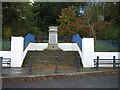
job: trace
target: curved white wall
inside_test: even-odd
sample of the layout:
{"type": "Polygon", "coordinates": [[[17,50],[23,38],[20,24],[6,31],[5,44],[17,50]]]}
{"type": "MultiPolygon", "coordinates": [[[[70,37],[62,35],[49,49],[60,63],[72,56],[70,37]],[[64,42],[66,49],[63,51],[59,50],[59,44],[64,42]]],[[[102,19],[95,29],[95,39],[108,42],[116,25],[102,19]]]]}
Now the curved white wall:
{"type": "Polygon", "coordinates": [[[58,46],[62,49],[64,50],[62,51],[78,51],[80,56],[81,56],[82,59],[82,52],[79,47],[77,43],[58,43],[58,46]]]}
{"type": "MultiPolygon", "coordinates": [[[[81,56],[83,65],[83,67],[94,67],[94,59],[98,58],[96,57],[99,56],[99,58],[108,59],[113,59],[113,56],[116,56],[116,59],[120,59],[120,52],[94,52],[94,39],[92,38],[83,38],[82,41],[82,52],[80,49],[78,45],[76,44],[78,43],[58,43],[58,46],[62,49],[64,50],[62,51],[78,51],[80,56],[81,56]]],[[[22,37],[12,37],[11,40],[12,41],[11,44],[11,51],[0,51],[0,56],[4,57],[5,58],[11,58],[11,67],[21,67],[24,59],[28,51],[33,51],[31,50],[35,51],[37,50],[38,51],[43,51],[46,47],[47,49],[48,43],[29,43],[29,44],[23,52],[23,46],[24,38],[22,37]]],[[[106,66],[112,66],[110,65],[103,65],[106,66]]]]}
{"type": "Polygon", "coordinates": [[[24,60],[25,57],[28,51],[43,51],[46,47],[47,49],[48,43],[29,43],[29,44],[24,51],[23,54],[22,60],[24,60]]]}

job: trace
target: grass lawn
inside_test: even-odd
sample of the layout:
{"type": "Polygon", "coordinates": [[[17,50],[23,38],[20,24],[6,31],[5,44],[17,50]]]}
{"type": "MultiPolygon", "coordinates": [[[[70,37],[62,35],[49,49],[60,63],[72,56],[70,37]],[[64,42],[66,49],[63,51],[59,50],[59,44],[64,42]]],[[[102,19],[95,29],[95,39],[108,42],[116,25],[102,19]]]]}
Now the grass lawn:
{"type": "Polygon", "coordinates": [[[103,44],[95,44],[95,51],[99,51],[103,52],[101,51],[110,52],[116,52],[120,51],[118,48],[118,46],[113,45],[111,46],[107,44],[101,43],[103,44]]]}
{"type": "Polygon", "coordinates": [[[2,42],[2,49],[3,51],[7,51],[11,50],[11,41],[7,39],[3,39],[2,42]]]}

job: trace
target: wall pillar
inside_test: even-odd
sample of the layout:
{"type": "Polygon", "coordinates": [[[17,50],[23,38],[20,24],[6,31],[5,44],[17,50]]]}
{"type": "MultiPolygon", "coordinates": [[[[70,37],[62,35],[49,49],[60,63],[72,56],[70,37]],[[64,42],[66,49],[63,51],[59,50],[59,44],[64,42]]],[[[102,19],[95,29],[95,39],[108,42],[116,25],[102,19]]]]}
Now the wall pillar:
{"type": "Polygon", "coordinates": [[[82,49],[83,55],[81,56],[83,56],[82,60],[83,64],[83,67],[94,67],[94,59],[93,61],[94,57],[94,38],[83,38],[82,41],[82,49]]]}
{"type": "Polygon", "coordinates": [[[11,37],[11,67],[21,67],[23,60],[22,59],[23,55],[23,51],[24,39],[23,37],[11,37]]]}

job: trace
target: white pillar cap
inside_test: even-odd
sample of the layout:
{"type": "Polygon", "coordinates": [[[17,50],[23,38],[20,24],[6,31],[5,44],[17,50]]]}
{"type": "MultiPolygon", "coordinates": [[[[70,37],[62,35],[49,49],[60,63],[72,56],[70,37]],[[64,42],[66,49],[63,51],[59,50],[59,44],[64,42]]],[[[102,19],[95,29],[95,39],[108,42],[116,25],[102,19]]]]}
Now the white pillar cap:
{"type": "Polygon", "coordinates": [[[50,26],[49,29],[49,31],[57,31],[57,28],[59,27],[55,26],[50,26]]]}

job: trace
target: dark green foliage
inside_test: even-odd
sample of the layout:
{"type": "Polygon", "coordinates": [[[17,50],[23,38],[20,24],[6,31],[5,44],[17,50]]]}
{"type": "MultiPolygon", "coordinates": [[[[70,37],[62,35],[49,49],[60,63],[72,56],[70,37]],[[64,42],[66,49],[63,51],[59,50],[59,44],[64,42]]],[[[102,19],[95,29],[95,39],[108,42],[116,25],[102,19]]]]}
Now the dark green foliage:
{"type": "MultiPolygon", "coordinates": [[[[82,35],[80,36],[85,36],[89,37],[93,36],[92,33],[98,39],[120,39],[120,38],[118,34],[120,23],[120,11],[119,6],[120,8],[120,2],[119,2],[115,4],[113,2],[109,3],[104,3],[106,4],[101,3],[101,6],[98,2],[97,4],[93,6],[91,5],[87,5],[87,3],[69,2],[37,2],[33,4],[31,4],[28,2],[3,2],[2,5],[2,11],[3,17],[2,21],[3,31],[3,37],[6,38],[10,38],[12,35],[17,36],[24,36],[29,33],[40,36],[40,35],[45,36],[47,36],[48,32],[48,27],[53,25],[58,26],[59,26],[63,23],[59,21],[61,14],[62,10],[69,7],[69,6],[73,6],[76,7],[76,14],[75,18],[77,19],[71,19],[70,17],[70,22],[74,22],[73,23],[69,23],[69,26],[67,27],[71,28],[72,32],[71,34],[69,31],[65,31],[66,29],[63,28],[63,32],[64,31],[66,32],[61,34],[66,35],[68,34],[71,35],[77,32],[78,33],[82,35]],[[80,17],[77,17],[77,10],[79,10],[79,7],[83,7],[87,10],[85,10],[85,14],[80,17]],[[103,16],[104,20],[102,22],[101,19],[103,16]],[[87,17],[88,17],[90,19],[88,20],[87,17]],[[88,21],[89,21],[89,25],[88,22],[88,21]]],[[[67,25],[69,21],[66,21],[65,25],[67,25]]],[[[72,14],[70,13],[67,15],[69,16],[72,14]]]]}
{"type": "Polygon", "coordinates": [[[116,26],[112,26],[108,28],[106,36],[106,39],[111,40],[119,40],[120,39],[120,35],[119,30],[120,27],[117,26],[115,27],[116,26]]]}
{"type": "MultiPolygon", "coordinates": [[[[24,36],[28,33],[34,33],[32,34],[40,33],[40,30],[39,32],[35,24],[34,20],[33,16],[34,18],[33,8],[31,4],[27,2],[5,2],[1,5],[3,5],[2,7],[3,11],[2,9],[3,13],[2,11],[3,15],[3,27],[4,31],[3,29],[3,37],[9,38],[12,34],[13,35],[18,36],[24,36]],[[7,31],[6,27],[10,27],[11,29],[11,33],[10,33],[11,35],[9,35],[9,37],[5,35],[7,35],[8,34],[4,34],[6,32],[8,32],[8,30],[7,31]]],[[[9,33],[10,31],[9,29],[9,31],[9,33]]]]}
{"type": "Polygon", "coordinates": [[[53,3],[49,2],[43,2],[37,3],[39,2],[35,3],[34,2],[33,9],[34,7],[35,18],[38,28],[43,32],[44,32],[48,31],[48,27],[53,25],[57,25],[55,26],[59,25],[59,22],[57,20],[59,15],[60,15],[62,8],[69,7],[67,6],[74,5],[78,5],[78,3],[72,3],[74,2],[69,3],[71,2],[66,3],[64,2],[65,3],[61,2],[51,2],[53,3]]]}
{"type": "Polygon", "coordinates": [[[58,16],[60,13],[62,9],[63,8],[68,7],[70,5],[78,5],[77,3],[67,2],[69,3],[55,2],[41,2],[39,3],[37,2],[33,4],[31,4],[28,2],[4,2],[2,7],[3,15],[3,29],[4,27],[3,33],[3,37],[8,38],[12,35],[19,36],[24,36],[28,33],[31,33],[37,35],[41,35],[41,34],[46,36],[46,35],[48,32],[48,27],[54,25],[59,25],[58,21],[57,23],[58,16]],[[9,30],[4,30],[7,28],[5,27],[10,27],[9,32],[7,31],[9,30]],[[7,36],[5,35],[10,34],[11,35],[7,36]],[[6,32],[7,32],[9,33],[6,34],[6,32]],[[4,33],[5,31],[5,34],[4,33]]]}

